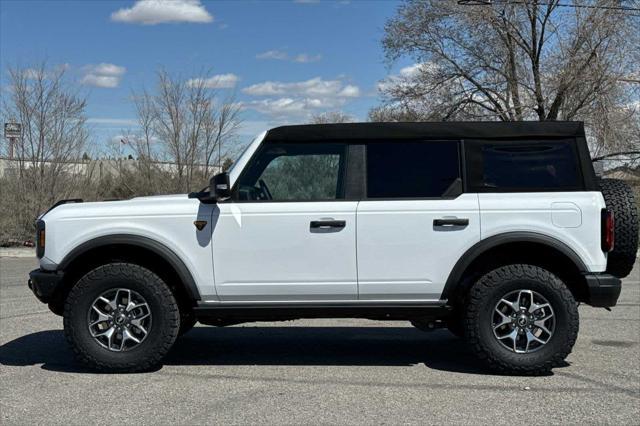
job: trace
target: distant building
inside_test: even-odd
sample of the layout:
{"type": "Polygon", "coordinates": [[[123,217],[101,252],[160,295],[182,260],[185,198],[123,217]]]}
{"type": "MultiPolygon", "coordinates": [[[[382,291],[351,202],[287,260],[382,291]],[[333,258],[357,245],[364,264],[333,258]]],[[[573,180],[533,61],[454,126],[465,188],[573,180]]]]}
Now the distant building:
{"type": "MultiPolygon", "coordinates": [[[[121,170],[135,170],[138,160],[130,158],[125,158],[121,159],[112,159],[84,160],[69,162],[65,162],[62,166],[64,172],[73,175],[90,176],[92,180],[100,180],[109,175],[113,177],[117,177],[121,170]]],[[[20,169],[20,160],[15,158],[0,157],[0,178],[17,174],[20,169]]],[[[154,167],[167,172],[177,171],[177,167],[175,163],[165,162],[153,162],[154,167]]],[[[220,168],[217,166],[209,166],[211,176],[219,172],[220,168]]],[[[29,161],[24,161],[24,168],[28,170],[34,165],[29,161]]],[[[55,162],[45,162],[46,166],[56,164],[55,162]]],[[[195,167],[204,168],[204,165],[199,165],[195,167]]]]}

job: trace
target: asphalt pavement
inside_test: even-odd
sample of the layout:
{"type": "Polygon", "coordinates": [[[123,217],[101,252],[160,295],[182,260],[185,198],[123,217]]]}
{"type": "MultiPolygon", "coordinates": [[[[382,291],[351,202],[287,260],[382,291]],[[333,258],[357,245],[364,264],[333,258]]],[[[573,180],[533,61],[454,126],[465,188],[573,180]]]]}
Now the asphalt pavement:
{"type": "Polygon", "coordinates": [[[276,323],[254,323],[222,328],[198,326],[178,340],[163,366],[154,372],[124,375],[91,373],[77,364],[62,334],[62,320],[37,301],[26,286],[27,272],[37,266],[34,258],[0,258],[0,424],[95,424],[99,423],[164,424],[457,424],[536,424],[557,423],[640,424],[640,273],[637,267],[624,283],[621,298],[612,312],[581,305],[579,338],[566,364],[544,377],[514,377],[495,375],[478,363],[462,341],[443,330],[423,334],[404,322],[377,322],[365,320],[304,320],[276,323]]]}

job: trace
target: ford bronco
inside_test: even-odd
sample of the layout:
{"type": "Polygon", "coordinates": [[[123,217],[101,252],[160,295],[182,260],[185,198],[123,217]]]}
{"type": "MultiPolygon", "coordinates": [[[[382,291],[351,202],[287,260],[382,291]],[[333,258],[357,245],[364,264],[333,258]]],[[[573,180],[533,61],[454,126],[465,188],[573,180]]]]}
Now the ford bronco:
{"type": "Polygon", "coordinates": [[[590,158],[582,122],[372,123],[286,126],[266,131],[255,138],[229,171],[213,177],[207,190],[181,195],[156,196],[106,202],[61,201],[36,221],[38,269],[30,273],[29,288],[55,313],[63,316],[65,336],[80,360],[97,370],[127,372],[145,370],[158,365],[179,337],[197,323],[216,326],[304,318],[359,318],[408,321],[423,331],[445,326],[454,334],[465,338],[479,358],[496,370],[512,374],[542,374],[562,362],[572,350],[579,328],[578,303],[607,308],[615,305],[621,290],[621,281],[633,268],[638,244],[638,216],[632,193],[623,182],[597,178],[590,158]]]}

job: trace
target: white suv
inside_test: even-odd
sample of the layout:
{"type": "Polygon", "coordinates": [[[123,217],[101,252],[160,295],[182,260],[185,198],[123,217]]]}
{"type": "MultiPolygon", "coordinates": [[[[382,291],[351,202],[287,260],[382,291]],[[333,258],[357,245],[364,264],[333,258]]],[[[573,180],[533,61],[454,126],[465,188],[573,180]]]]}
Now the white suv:
{"type": "Polygon", "coordinates": [[[548,371],[570,353],[578,332],[578,301],[601,307],[614,307],[621,289],[621,280],[632,268],[638,244],[638,217],[630,190],[619,181],[600,181],[595,175],[586,145],[582,123],[568,122],[489,123],[369,123],[277,127],[256,137],[229,172],[214,177],[208,190],[185,195],[157,196],[107,202],[60,202],[37,220],[39,269],[31,272],[29,284],[36,296],[64,319],[65,334],[80,359],[95,369],[110,371],[140,371],[159,364],[179,336],[198,322],[218,326],[247,322],[327,317],[349,317],[407,321],[424,330],[444,326],[467,339],[476,353],[492,367],[503,372],[534,374],[548,371]]]}

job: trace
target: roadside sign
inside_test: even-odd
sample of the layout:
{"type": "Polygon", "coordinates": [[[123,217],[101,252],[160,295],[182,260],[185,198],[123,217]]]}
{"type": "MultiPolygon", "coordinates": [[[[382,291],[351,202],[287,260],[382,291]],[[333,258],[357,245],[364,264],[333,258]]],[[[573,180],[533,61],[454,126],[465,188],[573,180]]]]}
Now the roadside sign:
{"type": "Polygon", "coordinates": [[[7,138],[17,138],[21,137],[21,131],[22,127],[21,123],[10,122],[6,122],[5,124],[4,122],[4,137],[7,138]]]}

